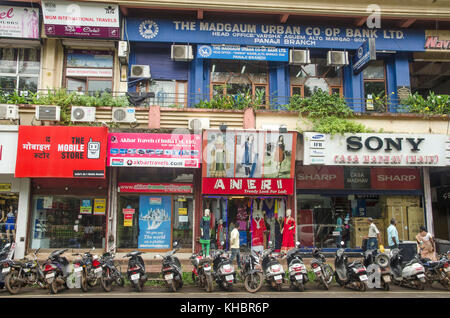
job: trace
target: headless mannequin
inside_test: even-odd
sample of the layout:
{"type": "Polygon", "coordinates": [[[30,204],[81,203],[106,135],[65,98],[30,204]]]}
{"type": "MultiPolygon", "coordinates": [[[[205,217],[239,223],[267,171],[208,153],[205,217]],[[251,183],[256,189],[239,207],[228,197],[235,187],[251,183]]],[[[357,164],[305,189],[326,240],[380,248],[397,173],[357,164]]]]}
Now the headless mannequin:
{"type": "Polygon", "coordinates": [[[203,218],[201,219],[200,223],[200,227],[201,235],[200,240],[199,240],[202,246],[203,255],[207,257],[209,256],[210,242],[211,229],[210,228],[210,211],[209,209],[205,209],[203,218]]]}
{"type": "Polygon", "coordinates": [[[283,235],[283,239],[281,251],[283,252],[287,252],[291,248],[295,247],[294,243],[295,233],[295,221],[293,217],[291,217],[291,209],[287,209],[286,212],[286,219],[285,219],[282,231],[283,235]]]}

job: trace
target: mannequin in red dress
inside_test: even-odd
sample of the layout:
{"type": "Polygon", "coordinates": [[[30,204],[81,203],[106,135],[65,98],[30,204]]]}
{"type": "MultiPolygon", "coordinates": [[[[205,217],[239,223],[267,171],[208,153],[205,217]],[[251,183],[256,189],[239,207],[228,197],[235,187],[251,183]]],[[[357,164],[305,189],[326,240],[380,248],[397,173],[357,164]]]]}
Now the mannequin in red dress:
{"type": "Polygon", "coordinates": [[[281,251],[283,253],[285,253],[289,250],[295,247],[295,229],[296,227],[294,218],[291,215],[291,210],[287,208],[284,224],[282,231],[282,235],[283,235],[281,251]]]}

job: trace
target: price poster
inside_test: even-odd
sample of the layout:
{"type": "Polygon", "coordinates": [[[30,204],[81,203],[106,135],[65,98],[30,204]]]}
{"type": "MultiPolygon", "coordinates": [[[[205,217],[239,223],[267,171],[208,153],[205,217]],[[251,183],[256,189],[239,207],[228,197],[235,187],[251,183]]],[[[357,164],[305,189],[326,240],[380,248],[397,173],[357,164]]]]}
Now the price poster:
{"type": "Polygon", "coordinates": [[[106,211],[106,199],[102,198],[99,198],[94,200],[94,215],[105,215],[106,211]]]}
{"type": "Polygon", "coordinates": [[[92,207],[90,198],[85,200],[81,200],[80,209],[80,213],[83,214],[91,214],[92,212],[92,207]]]}

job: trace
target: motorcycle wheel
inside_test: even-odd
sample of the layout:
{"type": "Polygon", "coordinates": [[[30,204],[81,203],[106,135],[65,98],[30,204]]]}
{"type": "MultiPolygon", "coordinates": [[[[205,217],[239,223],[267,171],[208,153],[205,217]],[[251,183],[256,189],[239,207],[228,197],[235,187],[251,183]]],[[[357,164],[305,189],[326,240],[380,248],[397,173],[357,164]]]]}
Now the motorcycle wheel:
{"type": "Polygon", "coordinates": [[[81,278],[81,288],[83,292],[87,292],[88,290],[88,281],[86,273],[83,270],[81,278]]]}
{"type": "Polygon", "coordinates": [[[192,280],[194,284],[198,285],[198,283],[197,278],[194,272],[191,272],[191,274],[192,280]]]}
{"type": "Polygon", "coordinates": [[[332,282],[333,278],[333,276],[334,272],[332,268],[329,264],[325,264],[323,269],[324,273],[325,274],[327,278],[326,283],[329,284],[332,282]]]}
{"type": "Polygon", "coordinates": [[[123,275],[121,275],[117,277],[115,281],[118,286],[123,287],[125,283],[125,281],[123,277],[121,276],[123,275]]]}
{"type": "Polygon", "coordinates": [[[101,278],[101,283],[102,289],[106,292],[110,292],[112,289],[112,279],[111,277],[109,268],[106,268],[101,278]]]}
{"type": "Polygon", "coordinates": [[[251,293],[255,293],[256,292],[262,287],[263,283],[263,278],[262,273],[255,273],[247,275],[246,275],[244,279],[244,286],[247,291],[251,293]]]}
{"type": "Polygon", "coordinates": [[[324,278],[323,276],[320,277],[321,285],[326,289],[324,290],[329,290],[329,287],[327,282],[324,278]]]}
{"type": "Polygon", "coordinates": [[[58,293],[58,289],[59,287],[57,281],[56,283],[56,278],[59,276],[56,276],[54,280],[49,284],[49,289],[51,294],[56,294],[58,293]]]}
{"type": "Polygon", "coordinates": [[[223,289],[226,291],[231,292],[233,289],[233,284],[229,284],[223,283],[225,284],[222,284],[223,289]]]}
{"type": "Polygon", "coordinates": [[[389,283],[384,282],[383,284],[383,288],[385,291],[389,291],[390,290],[390,286],[389,283]]]}
{"type": "Polygon", "coordinates": [[[282,284],[280,283],[279,283],[275,285],[275,289],[279,292],[280,292],[282,288],[282,284]]]}
{"type": "Polygon", "coordinates": [[[18,294],[21,289],[22,286],[20,282],[17,282],[18,277],[18,273],[15,271],[14,271],[10,273],[5,277],[5,284],[7,289],[10,293],[10,294],[14,295],[18,294]]]}
{"type": "Polygon", "coordinates": [[[340,287],[344,286],[344,284],[340,279],[337,273],[335,273],[335,279],[339,286],[342,286],[340,287]]]}
{"type": "Polygon", "coordinates": [[[425,284],[420,281],[416,281],[415,283],[415,287],[416,285],[417,289],[422,290],[424,290],[425,286],[425,284]]]}
{"type": "Polygon", "coordinates": [[[299,282],[297,286],[297,289],[302,292],[305,290],[304,285],[302,282],[299,282]]]}
{"type": "Polygon", "coordinates": [[[136,285],[136,288],[138,292],[142,292],[144,287],[145,281],[144,281],[140,279],[136,285]]]}
{"type": "Polygon", "coordinates": [[[365,292],[367,288],[365,283],[360,282],[359,285],[359,290],[363,292],[365,292]]]}
{"type": "Polygon", "coordinates": [[[167,284],[169,291],[174,292],[176,292],[177,288],[177,285],[174,279],[172,279],[171,283],[167,284]]]}
{"type": "Polygon", "coordinates": [[[212,278],[211,275],[206,275],[205,283],[206,291],[208,292],[212,292],[213,288],[212,278]]]}

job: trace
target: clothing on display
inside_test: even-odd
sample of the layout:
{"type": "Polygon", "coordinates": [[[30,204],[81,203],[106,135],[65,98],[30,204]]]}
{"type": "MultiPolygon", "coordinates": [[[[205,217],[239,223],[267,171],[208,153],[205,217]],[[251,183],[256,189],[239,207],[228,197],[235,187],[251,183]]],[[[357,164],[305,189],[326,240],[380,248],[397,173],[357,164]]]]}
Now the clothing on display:
{"type": "Polygon", "coordinates": [[[283,223],[283,219],[281,218],[277,218],[279,219],[275,219],[275,231],[274,229],[275,236],[274,234],[275,240],[275,251],[278,252],[281,250],[283,236],[281,231],[283,223]]]}
{"type": "Polygon", "coordinates": [[[257,217],[252,218],[251,232],[252,236],[252,246],[264,246],[264,232],[267,231],[267,230],[264,219],[258,215],[257,217]]]}
{"type": "Polygon", "coordinates": [[[295,220],[291,217],[287,217],[284,222],[283,233],[283,238],[281,250],[286,251],[290,249],[295,247],[294,241],[295,237],[295,220]]]}
{"type": "Polygon", "coordinates": [[[242,205],[238,208],[237,217],[236,215],[238,227],[239,231],[247,231],[247,220],[248,216],[247,209],[245,206],[246,205],[242,205]]]}
{"type": "Polygon", "coordinates": [[[284,199],[281,199],[277,200],[277,215],[275,216],[281,217],[285,217],[286,204],[284,199]]]}
{"type": "Polygon", "coordinates": [[[213,159],[213,163],[211,165],[211,177],[215,177],[217,178],[222,177],[226,177],[226,170],[230,164],[227,161],[227,152],[225,144],[221,135],[219,135],[212,149],[211,154],[213,159]]]}
{"type": "Polygon", "coordinates": [[[221,243],[223,241],[225,241],[224,227],[223,226],[222,220],[220,220],[217,229],[216,233],[217,245],[219,249],[222,249],[223,247],[221,243]]]}
{"type": "Polygon", "coordinates": [[[263,206],[264,212],[265,210],[266,217],[271,218],[275,217],[274,216],[275,208],[274,199],[266,199],[262,202],[264,202],[263,206]]]}

